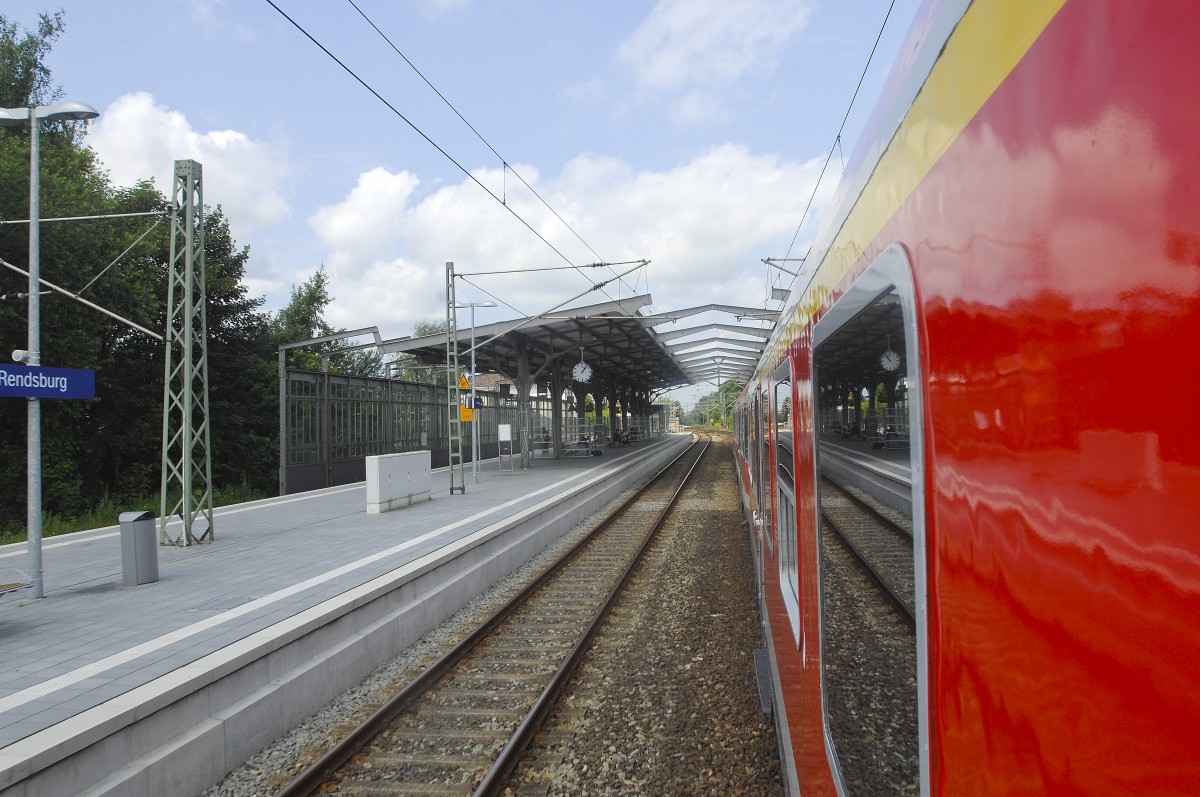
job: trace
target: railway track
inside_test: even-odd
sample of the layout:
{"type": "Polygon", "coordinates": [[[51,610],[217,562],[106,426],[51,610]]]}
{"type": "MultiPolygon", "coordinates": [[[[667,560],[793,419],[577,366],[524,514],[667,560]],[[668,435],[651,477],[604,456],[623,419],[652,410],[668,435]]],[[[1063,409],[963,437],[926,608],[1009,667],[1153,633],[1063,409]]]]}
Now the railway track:
{"type": "Polygon", "coordinates": [[[498,794],[521,752],[556,698],[641,555],[668,514],[709,444],[697,442],[579,543],[453,649],[428,668],[276,795],[280,797],[297,797],[310,794],[379,795],[498,794]]]}
{"type": "Polygon", "coordinates": [[[905,619],[908,625],[915,629],[915,593],[912,531],[827,477],[821,477],[821,518],[839,537],[905,619]]]}

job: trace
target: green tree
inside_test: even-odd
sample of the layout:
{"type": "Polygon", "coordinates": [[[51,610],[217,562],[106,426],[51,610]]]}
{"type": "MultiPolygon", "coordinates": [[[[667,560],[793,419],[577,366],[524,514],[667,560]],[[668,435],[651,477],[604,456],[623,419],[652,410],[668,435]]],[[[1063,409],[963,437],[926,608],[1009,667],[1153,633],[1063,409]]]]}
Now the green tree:
{"type": "Polygon", "coordinates": [[[22,33],[15,22],[10,22],[0,14],[0,69],[5,79],[0,82],[0,107],[15,108],[49,104],[61,98],[62,89],[53,85],[50,71],[45,65],[45,58],[64,29],[63,11],[52,14],[40,13],[36,30],[22,33]]]}
{"type": "MultiPolygon", "coordinates": [[[[277,344],[293,343],[345,332],[345,328],[334,329],[324,318],[325,310],[334,299],[329,292],[329,279],[323,263],[312,276],[299,286],[292,285],[290,303],[277,313],[272,324],[273,334],[277,344]]],[[[290,368],[314,371],[320,370],[322,356],[329,356],[329,371],[360,376],[384,376],[383,359],[375,350],[345,351],[355,345],[344,340],[336,340],[289,350],[287,362],[290,368]]]]}
{"type": "Polygon", "coordinates": [[[254,492],[273,493],[278,488],[278,389],[275,342],[269,316],[261,311],[263,298],[249,296],[244,277],[250,254],[248,246],[238,247],[219,205],[216,211],[205,216],[205,242],[210,398],[214,484],[224,486],[246,485],[254,492]]]}
{"type": "MultiPolygon", "coordinates": [[[[83,126],[75,123],[42,123],[40,137],[40,176],[43,218],[111,212],[115,207],[106,176],[98,167],[93,153],[79,144],[83,126]]],[[[88,426],[91,407],[87,401],[43,401],[42,414],[43,501],[47,509],[67,513],[80,512],[88,506],[87,474],[79,464],[86,453],[83,431],[88,426]]],[[[61,15],[41,15],[36,32],[21,33],[15,24],[0,16],[0,97],[5,108],[50,103],[62,94],[54,87],[43,60],[63,28],[61,15]]],[[[57,294],[47,294],[42,300],[40,343],[42,365],[73,368],[92,368],[105,352],[107,319],[57,294]]],[[[77,291],[101,268],[95,263],[121,235],[116,227],[84,223],[43,223],[40,251],[43,278],[77,291]]],[[[0,528],[24,519],[25,473],[25,401],[6,399],[0,403],[0,488],[8,500],[0,503],[0,528]]],[[[19,126],[0,129],[0,183],[8,189],[0,192],[0,219],[25,219],[29,216],[28,190],[11,190],[29,185],[29,127],[19,126]]],[[[0,350],[26,349],[26,300],[14,295],[27,291],[27,278],[5,268],[0,276],[0,293],[15,300],[0,303],[0,350]]],[[[0,225],[0,258],[23,269],[28,265],[28,225],[0,225]]],[[[110,308],[119,313],[129,310],[128,303],[120,302],[110,308]]]]}
{"type": "MultiPolygon", "coordinates": [[[[130,501],[156,494],[160,479],[163,343],[57,293],[42,296],[41,349],[43,365],[95,370],[97,398],[93,401],[42,401],[43,504],[48,514],[72,516],[90,511],[104,499],[130,501]]],[[[40,252],[43,277],[151,330],[164,330],[170,243],[166,198],[148,181],[122,189],[113,188],[95,154],[84,145],[85,126],[75,123],[41,124],[42,218],[159,211],[158,224],[127,255],[117,258],[157,221],[154,217],[43,223],[40,252]]],[[[248,297],[244,279],[249,250],[237,246],[220,207],[205,216],[205,244],[213,478],[216,487],[244,485],[267,495],[274,489],[277,420],[274,342],[269,318],[260,311],[262,299],[248,297]]],[[[61,95],[43,61],[63,28],[62,14],[40,16],[38,31],[24,34],[0,15],[0,102],[7,107],[50,103],[61,95]]],[[[0,408],[0,531],[12,532],[23,527],[25,483],[25,401],[2,398],[0,408]]],[[[18,300],[0,302],[0,349],[25,348],[26,314],[26,277],[0,269],[0,293],[18,300]]],[[[0,128],[0,186],[29,185],[28,128],[0,128]]],[[[25,225],[0,225],[0,257],[23,269],[28,262],[28,232],[25,225]]],[[[28,192],[23,190],[0,190],[0,219],[28,218],[28,192]]]]}
{"type": "MultiPolygon", "coordinates": [[[[402,353],[394,355],[388,364],[393,378],[404,381],[428,384],[446,385],[445,363],[421,364],[415,356],[402,353]]],[[[448,322],[444,320],[435,322],[426,319],[414,323],[413,334],[417,338],[440,334],[444,336],[449,327],[448,322]]]]}

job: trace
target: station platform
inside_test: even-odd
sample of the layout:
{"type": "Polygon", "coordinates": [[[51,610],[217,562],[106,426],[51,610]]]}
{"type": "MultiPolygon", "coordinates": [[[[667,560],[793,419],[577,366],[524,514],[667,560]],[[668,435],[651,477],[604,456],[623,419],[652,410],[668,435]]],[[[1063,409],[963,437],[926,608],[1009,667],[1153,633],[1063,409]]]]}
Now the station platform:
{"type": "Polygon", "coordinates": [[[909,448],[876,448],[870,439],[848,440],[836,435],[824,435],[820,440],[821,470],[842,481],[864,490],[883,504],[912,517],[912,471],[909,448]]]}
{"type": "MultiPolygon", "coordinates": [[[[0,794],[33,797],[83,794],[157,797],[199,793],[536,554],[544,546],[678,454],[692,437],[672,435],[584,459],[536,460],[530,470],[499,471],[495,461],[481,463],[478,485],[467,465],[465,494],[450,495],[447,470],[432,472],[433,499],[395,511],[368,515],[364,483],[219,508],[214,514],[215,542],[188,547],[158,546],[158,582],[123,587],[119,529],[111,527],[45,539],[43,549],[44,599],[33,600],[27,588],[0,596],[0,794]]],[[[0,568],[27,566],[25,543],[0,547],[0,568]]]]}

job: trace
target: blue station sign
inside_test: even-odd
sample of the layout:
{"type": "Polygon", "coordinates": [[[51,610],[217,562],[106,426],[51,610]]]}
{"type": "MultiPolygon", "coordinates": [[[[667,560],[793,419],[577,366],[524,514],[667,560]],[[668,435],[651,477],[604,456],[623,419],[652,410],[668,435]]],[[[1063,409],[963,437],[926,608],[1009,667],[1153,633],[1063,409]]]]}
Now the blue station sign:
{"type": "Polygon", "coordinates": [[[95,395],[94,371],[36,366],[0,365],[0,397],[44,398],[49,399],[94,399],[95,395]]]}

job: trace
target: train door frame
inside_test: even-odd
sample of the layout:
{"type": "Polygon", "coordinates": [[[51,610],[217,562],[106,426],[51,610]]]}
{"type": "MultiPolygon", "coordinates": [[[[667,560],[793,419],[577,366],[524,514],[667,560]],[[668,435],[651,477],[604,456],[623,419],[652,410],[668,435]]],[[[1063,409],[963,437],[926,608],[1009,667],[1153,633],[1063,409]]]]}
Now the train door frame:
{"type": "MultiPolygon", "coordinates": [[[[838,330],[887,293],[894,292],[902,309],[907,380],[911,386],[909,390],[910,462],[911,466],[917,661],[917,708],[920,788],[922,797],[929,797],[931,785],[931,747],[929,702],[931,690],[928,648],[928,547],[925,506],[924,443],[924,372],[918,325],[918,306],[911,260],[902,244],[893,243],[883,250],[813,327],[812,345],[809,354],[812,373],[816,374],[816,355],[820,346],[838,330]]],[[[826,751],[839,793],[845,792],[825,708],[825,675],[822,667],[822,696],[826,751]]],[[[820,530],[820,454],[818,445],[815,489],[817,497],[814,521],[820,530]]],[[[823,616],[820,623],[822,651],[825,645],[825,626],[823,616]]],[[[812,401],[816,406],[818,381],[814,379],[812,401]]],[[[818,584],[823,583],[818,565],[818,584]]]]}
{"type": "Polygon", "coordinates": [[[789,354],[772,372],[770,396],[775,437],[773,445],[775,459],[771,481],[774,486],[772,498],[776,503],[773,517],[779,553],[778,560],[780,591],[789,619],[794,643],[799,647],[801,638],[799,551],[796,488],[795,425],[796,407],[792,362],[789,354]],[[785,448],[782,443],[780,415],[781,389],[785,389],[790,408],[787,417],[792,442],[790,448],[785,448]],[[785,469],[791,483],[785,486],[781,477],[785,469]],[[784,463],[783,454],[786,450],[789,460],[784,463]]]}
{"type": "Polygon", "coordinates": [[[754,446],[752,454],[754,464],[752,477],[755,484],[755,499],[757,503],[755,514],[757,529],[764,553],[771,559],[775,559],[775,545],[773,537],[771,502],[773,498],[766,486],[770,479],[771,469],[770,444],[767,432],[768,426],[768,407],[764,399],[763,386],[761,382],[754,387],[754,446]]]}

